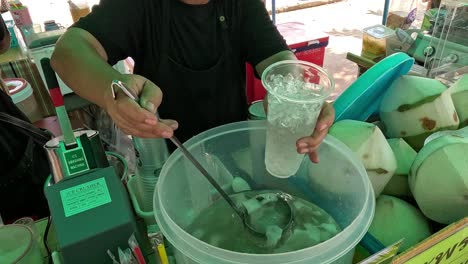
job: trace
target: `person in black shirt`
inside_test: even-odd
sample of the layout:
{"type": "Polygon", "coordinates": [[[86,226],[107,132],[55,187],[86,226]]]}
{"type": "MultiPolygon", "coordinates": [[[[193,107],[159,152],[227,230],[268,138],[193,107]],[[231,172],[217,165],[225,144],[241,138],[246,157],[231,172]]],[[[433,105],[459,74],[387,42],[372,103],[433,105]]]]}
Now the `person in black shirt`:
{"type": "MultiPolygon", "coordinates": [[[[48,216],[49,212],[47,202],[43,193],[43,186],[50,172],[46,154],[42,146],[34,143],[20,128],[4,121],[0,120],[0,215],[5,223],[10,223],[21,217],[30,216],[36,219],[48,216]]],[[[5,115],[30,123],[26,116],[13,102],[9,93],[9,89],[0,77],[0,114],[5,115]]],[[[9,49],[11,37],[3,19],[0,14],[0,54],[5,53],[9,49]]]]}
{"type": "MultiPolygon", "coordinates": [[[[248,119],[245,86],[245,62],[255,66],[257,77],[271,64],[279,60],[296,59],[270,18],[261,0],[101,0],[100,4],[94,7],[91,13],[74,24],[57,43],[51,62],[54,69],[65,83],[79,95],[104,108],[115,122],[125,133],[140,137],[158,137],[169,138],[179,126],[177,136],[183,141],[201,132],[219,125],[248,119]],[[109,85],[115,79],[122,81],[133,91],[140,95],[140,106],[118,90],[115,100],[109,85]],[[134,74],[123,75],[109,66],[130,56],[135,62],[134,74]],[[155,115],[156,110],[162,118],[170,118],[158,121],[155,115]]],[[[318,162],[316,151],[334,120],[334,108],[329,104],[325,104],[317,126],[312,136],[297,141],[298,152],[309,154],[312,161],[318,162]]]]}
{"type": "Polygon", "coordinates": [[[10,47],[11,37],[8,30],[6,25],[3,19],[0,14],[0,54],[2,54],[6,52],[9,48],[10,47]]]}

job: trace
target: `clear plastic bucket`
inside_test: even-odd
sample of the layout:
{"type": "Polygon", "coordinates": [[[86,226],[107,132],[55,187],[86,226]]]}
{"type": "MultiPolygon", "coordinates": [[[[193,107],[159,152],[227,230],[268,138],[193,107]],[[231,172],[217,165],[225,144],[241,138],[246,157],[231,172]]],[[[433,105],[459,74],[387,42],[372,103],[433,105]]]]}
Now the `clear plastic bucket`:
{"type": "Polygon", "coordinates": [[[38,264],[43,263],[44,260],[41,253],[40,248],[37,242],[34,238],[32,231],[29,227],[23,225],[19,225],[13,224],[0,227],[0,263],[30,264],[38,264]]]}
{"type": "Polygon", "coordinates": [[[264,163],[265,151],[266,121],[247,121],[222,126],[205,132],[189,140],[185,145],[228,193],[232,193],[230,186],[233,176],[243,177],[255,189],[278,189],[313,202],[331,214],[344,230],[332,238],[315,246],[297,251],[280,254],[248,254],[224,250],[201,241],[191,235],[185,230],[199,213],[220,198],[213,188],[186,158],[178,150],[171,155],[162,169],[155,193],[154,209],[157,222],[164,235],[174,247],[174,253],[178,264],[196,263],[201,264],[245,264],[336,263],[351,263],[355,247],[369,228],[374,214],[375,200],[371,185],[362,163],[344,144],[330,136],[326,138],[319,150],[321,160],[320,164],[313,164],[305,159],[296,175],[286,179],[273,177],[266,171],[264,163]]]}

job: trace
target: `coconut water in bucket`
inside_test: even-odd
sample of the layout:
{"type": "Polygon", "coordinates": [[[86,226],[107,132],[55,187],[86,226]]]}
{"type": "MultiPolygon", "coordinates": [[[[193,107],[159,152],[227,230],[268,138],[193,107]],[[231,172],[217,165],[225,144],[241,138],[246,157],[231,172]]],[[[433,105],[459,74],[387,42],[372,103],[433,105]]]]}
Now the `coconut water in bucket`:
{"type": "MultiPolygon", "coordinates": [[[[193,228],[195,222],[209,212],[210,208],[221,200],[213,188],[179,151],[174,152],[166,162],[161,172],[154,198],[154,210],[158,224],[165,236],[174,247],[177,264],[192,263],[208,264],[241,263],[269,263],[273,264],[296,263],[351,263],[355,246],[365,234],[372,220],[375,205],[373,191],[363,166],[348,148],[329,135],[318,151],[322,161],[318,164],[313,164],[306,159],[295,176],[285,179],[273,177],[266,171],[264,162],[266,126],[265,121],[249,121],[225,125],[205,132],[189,140],[185,145],[194,156],[210,171],[212,163],[206,157],[216,157],[235,179],[241,178],[254,190],[276,189],[318,206],[333,218],[339,226],[339,231],[332,237],[320,243],[298,250],[268,253],[263,252],[241,252],[222,248],[196,237],[193,228]]],[[[227,231],[218,233],[220,240],[228,241],[236,239],[227,231]]],[[[231,195],[239,191],[237,186],[233,186],[231,181],[231,186],[227,185],[225,190],[231,195]]],[[[215,178],[220,177],[214,173],[215,178]]]]}

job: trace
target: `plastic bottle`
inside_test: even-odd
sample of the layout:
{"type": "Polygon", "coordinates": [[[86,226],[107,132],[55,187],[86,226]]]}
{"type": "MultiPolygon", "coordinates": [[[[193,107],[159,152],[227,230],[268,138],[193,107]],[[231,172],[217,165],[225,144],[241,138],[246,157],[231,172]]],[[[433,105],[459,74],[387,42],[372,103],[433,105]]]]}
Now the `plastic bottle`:
{"type": "Polygon", "coordinates": [[[10,11],[11,13],[16,26],[20,29],[25,26],[30,26],[33,24],[32,21],[28,8],[22,4],[20,0],[13,0],[15,1],[10,1],[10,11]]]}

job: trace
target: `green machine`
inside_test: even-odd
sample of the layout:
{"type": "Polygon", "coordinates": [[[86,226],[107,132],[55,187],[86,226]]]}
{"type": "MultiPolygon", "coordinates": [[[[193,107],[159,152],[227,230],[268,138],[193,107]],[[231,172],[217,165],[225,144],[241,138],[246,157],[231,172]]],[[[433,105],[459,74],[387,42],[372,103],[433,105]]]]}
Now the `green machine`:
{"type": "Polygon", "coordinates": [[[73,131],[64,106],[62,97],[55,74],[50,65],[50,60],[44,57],[41,61],[44,74],[57,114],[63,135],[50,140],[45,146],[49,159],[53,179],[45,189],[45,194],[48,201],[52,219],[55,229],[61,257],[64,264],[85,263],[113,263],[108,255],[107,250],[115,251],[118,247],[127,249],[129,237],[133,234],[140,239],[136,222],[127,192],[120,178],[107,160],[98,132],[89,130],[73,131]]]}

